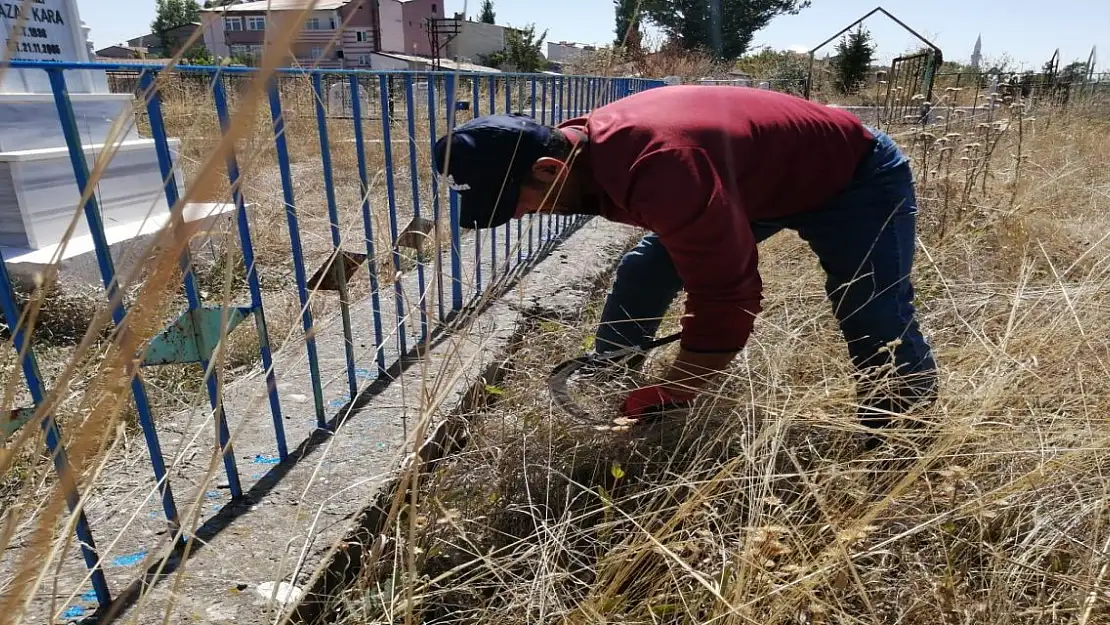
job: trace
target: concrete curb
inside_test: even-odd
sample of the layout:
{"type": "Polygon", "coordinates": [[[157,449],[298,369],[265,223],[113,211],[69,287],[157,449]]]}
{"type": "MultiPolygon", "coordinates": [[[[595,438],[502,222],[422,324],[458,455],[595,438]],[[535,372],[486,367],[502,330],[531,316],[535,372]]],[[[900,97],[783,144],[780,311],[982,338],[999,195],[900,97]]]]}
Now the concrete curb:
{"type": "MultiPolygon", "coordinates": [[[[635,241],[636,229],[599,219],[590,219],[515,285],[494,301],[467,326],[456,330],[464,339],[477,325],[487,324],[481,333],[486,338],[478,356],[456,372],[442,366],[434,373],[454,377],[454,383],[428,411],[442,415],[418,449],[406,456],[396,473],[351,520],[341,539],[333,544],[309,580],[299,601],[288,607],[280,622],[302,624],[328,622],[337,596],[381,554],[388,540],[387,526],[397,513],[398,504],[449,454],[466,445],[469,425],[465,415],[481,405],[486,395],[485,386],[496,382],[521,342],[532,318],[576,319],[604,280],[612,274],[621,256],[635,241]]],[[[403,374],[409,385],[419,385],[426,372],[414,368],[403,374]]],[[[425,357],[433,361],[458,346],[441,344],[425,357]]],[[[364,410],[386,397],[376,397],[364,410]]]]}

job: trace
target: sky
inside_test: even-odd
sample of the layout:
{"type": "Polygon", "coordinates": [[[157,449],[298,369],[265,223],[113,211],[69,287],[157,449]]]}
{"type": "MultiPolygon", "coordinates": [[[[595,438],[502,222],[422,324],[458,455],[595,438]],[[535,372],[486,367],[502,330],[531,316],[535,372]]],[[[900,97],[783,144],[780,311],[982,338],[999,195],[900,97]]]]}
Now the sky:
{"type": "MultiPolygon", "coordinates": [[[[755,34],[754,45],[806,51],[879,5],[940,47],[946,59],[967,62],[977,35],[982,35],[984,60],[1007,57],[1021,69],[1037,69],[1051,57],[1056,48],[1060,48],[1062,63],[1087,59],[1093,44],[1099,49],[1098,70],[1110,72],[1110,0],[953,0],[812,0],[812,6],[793,16],[777,16],[767,28],[755,34]]],[[[498,23],[515,26],[534,23],[539,31],[548,30],[548,40],[603,44],[613,40],[613,0],[493,0],[498,23]]],[[[147,33],[154,14],[155,0],[76,0],[82,18],[91,29],[90,35],[96,49],[147,33]]],[[[877,43],[877,60],[887,61],[913,46],[914,38],[881,15],[873,15],[865,24],[877,43]]],[[[448,15],[465,10],[469,16],[477,15],[478,0],[444,0],[448,15]]]]}

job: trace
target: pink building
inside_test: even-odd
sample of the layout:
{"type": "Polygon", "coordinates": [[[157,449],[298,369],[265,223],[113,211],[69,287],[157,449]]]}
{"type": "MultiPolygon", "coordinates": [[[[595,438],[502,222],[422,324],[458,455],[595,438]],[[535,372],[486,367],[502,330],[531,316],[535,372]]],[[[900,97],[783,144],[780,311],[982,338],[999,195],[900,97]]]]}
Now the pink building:
{"type": "Polygon", "coordinates": [[[405,50],[397,51],[422,56],[432,56],[432,51],[424,20],[430,18],[444,19],[443,0],[402,0],[403,27],[405,50]]]}
{"type": "MultiPolygon", "coordinates": [[[[338,68],[372,68],[374,54],[380,52],[395,52],[429,57],[432,52],[425,24],[429,18],[443,18],[443,0],[319,0],[307,18],[303,27],[286,52],[290,60],[307,67],[338,68]]],[[[303,9],[304,0],[259,0],[202,10],[204,45],[216,56],[228,58],[247,58],[260,56],[265,46],[267,28],[303,9]]]]}

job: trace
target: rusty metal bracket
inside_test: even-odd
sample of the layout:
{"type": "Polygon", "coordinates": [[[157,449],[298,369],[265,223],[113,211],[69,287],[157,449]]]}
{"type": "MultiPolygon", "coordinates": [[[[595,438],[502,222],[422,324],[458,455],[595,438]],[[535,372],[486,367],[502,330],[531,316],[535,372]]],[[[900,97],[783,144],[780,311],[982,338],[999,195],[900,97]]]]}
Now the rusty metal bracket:
{"type": "Polygon", "coordinates": [[[340,284],[348,284],[361,265],[366,261],[367,257],[365,253],[360,253],[333,249],[333,251],[321,266],[313,275],[308,283],[308,290],[313,291],[338,291],[340,284]],[[342,263],[336,262],[337,254],[342,254],[342,263]]]}
{"type": "Polygon", "coordinates": [[[24,425],[32,419],[36,409],[33,405],[30,407],[24,407],[11,410],[7,418],[3,420],[2,427],[3,439],[6,439],[17,431],[24,425]]]}
{"type": "Polygon", "coordinates": [[[143,366],[171,364],[196,363],[209,360],[220,340],[225,334],[229,335],[245,318],[253,313],[253,309],[249,307],[233,307],[226,310],[227,318],[226,333],[221,326],[225,312],[224,307],[201,307],[196,309],[186,311],[174,322],[153,339],[143,360],[143,366]]]}
{"type": "Polygon", "coordinates": [[[432,239],[431,234],[435,228],[435,222],[429,219],[418,217],[414,217],[398,236],[397,243],[397,247],[404,247],[416,250],[419,254],[423,252],[425,244],[432,239]]]}

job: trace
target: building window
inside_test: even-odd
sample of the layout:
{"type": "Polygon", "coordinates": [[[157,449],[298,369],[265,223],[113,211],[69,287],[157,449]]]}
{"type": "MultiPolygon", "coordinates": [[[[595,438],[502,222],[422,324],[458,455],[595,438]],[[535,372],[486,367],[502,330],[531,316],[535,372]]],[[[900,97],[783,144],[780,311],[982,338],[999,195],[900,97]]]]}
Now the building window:
{"type": "Polygon", "coordinates": [[[225,31],[242,31],[242,21],[240,17],[224,17],[224,27],[225,31]]]}
{"type": "Polygon", "coordinates": [[[359,66],[365,67],[369,67],[371,64],[371,59],[370,55],[362,54],[364,55],[359,55],[357,60],[359,66]]]}
{"type": "Polygon", "coordinates": [[[355,33],[356,42],[362,43],[366,43],[370,41],[370,30],[356,30],[355,33]]]}
{"type": "Polygon", "coordinates": [[[261,16],[250,16],[246,18],[247,30],[256,31],[265,30],[265,17],[261,16]]]}
{"type": "Polygon", "coordinates": [[[315,46],[310,49],[310,58],[315,59],[319,59],[323,57],[323,47],[315,46]]]}
{"type": "Polygon", "coordinates": [[[434,2],[432,5],[431,3],[431,12],[434,16],[437,12],[437,6],[434,2]]]}
{"type": "Polygon", "coordinates": [[[322,30],[321,25],[319,18],[309,18],[305,24],[305,30],[322,30]]]}

